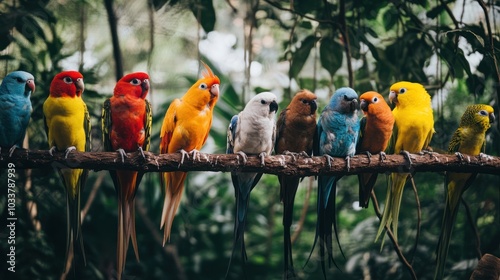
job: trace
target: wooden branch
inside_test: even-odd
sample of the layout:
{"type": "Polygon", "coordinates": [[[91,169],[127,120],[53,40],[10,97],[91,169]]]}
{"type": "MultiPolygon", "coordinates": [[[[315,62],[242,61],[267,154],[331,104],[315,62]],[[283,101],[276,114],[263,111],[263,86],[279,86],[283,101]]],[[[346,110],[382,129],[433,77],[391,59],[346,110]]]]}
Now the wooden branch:
{"type": "Polygon", "coordinates": [[[129,153],[123,163],[118,153],[114,152],[71,152],[65,160],[63,152],[55,152],[52,157],[47,150],[30,151],[17,148],[10,159],[6,149],[2,149],[0,161],[0,168],[7,168],[9,163],[14,163],[16,169],[57,168],[82,168],[96,171],[103,170],[134,170],[147,172],[184,171],[203,171],[226,172],[238,171],[243,172],[261,172],[276,175],[280,174],[292,176],[331,175],[349,175],[361,173],[416,172],[436,172],[449,171],[467,173],[480,173],[500,175],[500,157],[484,155],[483,157],[464,155],[464,160],[460,160],[456,155],[440,154],[436,153],[428,154],[411,154],[412,165],[401,155],[388,155],[384,161],[380,161],[378,155],[371,156],[371,162],[366,155],[357,155],[350,159],[350,170],[346,166],[346,161],[342,158],[331,158],[331,167],[329,167],[327,158],[322,156],[306,157],[297,155],[295,160],[289,155],[277,155],[265,157],[265,165],[261,166],[260,159],[256,156],[249,156],[245,164],[240,156],[235,154],[210,154],[200,153],[198,158],[193,161],[191,157],[186,157],[181,165],[181,153],[161,154],[145,152],[145,160],[139,152],[129,153]]]}

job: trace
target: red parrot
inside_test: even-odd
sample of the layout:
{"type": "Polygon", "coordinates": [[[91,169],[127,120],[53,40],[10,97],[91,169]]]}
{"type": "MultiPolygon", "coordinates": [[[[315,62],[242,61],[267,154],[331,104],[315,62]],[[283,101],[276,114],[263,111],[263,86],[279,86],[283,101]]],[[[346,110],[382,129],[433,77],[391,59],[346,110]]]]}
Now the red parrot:
{"type": "MultiPolygon", "coordinates": [[[[143,150],[149,150],[152,124],[152,116],[151,105],[146,99],[150,87],[148,74],[143,72],[136,72],[127,75],[120,79],[115,86],[113,96],[105,101],[102,113],[102,124],[103,138],[105,151],[118,151],[123,162],[127,152],[134,152],[138,150],[144,155],[143,150]]],[[[139,258],[135,227],[135,206],[134,201],[137,190],[144,173],[135,171],[121,170],[109,170],[112,178],[118,198],[118,220],[117,243],[117,275],[120,280],[125,267],[127,250],[131,238],[137,261],[139,258]]]]}
{"type": "MultiPolygon", "coordinates": [[[[195,159],[207,138],[211,127],[212,121],[213,110],[219,96],[219,90],[220,80],[205,63],[201,62],[205,68],[202,72],[202,77],[194,84],[189,89],[182,98],[173,100],[167,111],[161,128],[160,137],[160,153],[170,153],[181,152],[182,156],[181,165],[184,158],[189,152],[195,159]]],[[[187,173],[185,172],[175,171],[177,172],[162,172],[160,175],[161,182],[165,189],[165,196],[160,228],[164,227],[164,235],[163,244],[170,238],[170,234],[173,221],[182,197],[184,183],[187,173]]]]}
{"type": "MultiPolygon", "coordinates": [[[[302,90],[295,95],[286,109],[280,113],[277,123],[277,132],[275,146],[275,154],[294,153],[302,153],[310,156],[312,153],[313,141],[316,128],[316,109],[317,111],[316,95],[308,90],[302,90]]],[[[293,208],[295,196],[301,178],[294,176],[283,176],[278,176],[280,184],[280,197],[283,204],[284,248],[285,260],[284,271],[286,280],[290,277],[296,277],[293,266],[292,247],[290,236],[290,229],[293,218],[293,208]]]]}
{"type": "MultiPolygon", "coordinates": [[[[356,149],[357,154],[365,153],[369,158],[373,154],[380,153],[380,160],[384,160],[385,150],[391,137],[394,123],[394,118],[391,109],[384,99],[379,93],[372,91],[364,92],[360,97],[360,108],[362,109],[364,116],[360,121],[360,130],[359,137],[356,149]]],[[[367,209],[372,190],[377,178],[378,173],[363,173],[358,175],[359,183],[359,205],[367,209]]]]}

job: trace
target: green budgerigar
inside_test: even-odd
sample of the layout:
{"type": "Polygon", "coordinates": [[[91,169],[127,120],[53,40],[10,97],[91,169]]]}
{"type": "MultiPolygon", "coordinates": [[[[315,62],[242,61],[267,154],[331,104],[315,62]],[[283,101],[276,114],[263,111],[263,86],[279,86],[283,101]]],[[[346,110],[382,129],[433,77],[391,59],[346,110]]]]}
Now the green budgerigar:
{"type": "MultiPolygon", "coordinates": [[[[456,153],[461,159],[465,156],[461,154],[472,155],[478,155],[484,150],[486,139],[486,132],[494,121],[495,117],[493,108],[488,105],[478,104],[468,106],[462,117],[458,128],[453,135],[448,148],[448,153],[456,153]]],[[[444,275],[444,269],[450,241],[451,235],[458,211],[458,206],[462,195],[465,191],[473,182],[477,174],[475,173],[456,173],[448,172],[446,176],[446,203],[444,213],[442,226],[437,251],[437,265],[435,273],[435,279],[442,279],[444,275]]]]}

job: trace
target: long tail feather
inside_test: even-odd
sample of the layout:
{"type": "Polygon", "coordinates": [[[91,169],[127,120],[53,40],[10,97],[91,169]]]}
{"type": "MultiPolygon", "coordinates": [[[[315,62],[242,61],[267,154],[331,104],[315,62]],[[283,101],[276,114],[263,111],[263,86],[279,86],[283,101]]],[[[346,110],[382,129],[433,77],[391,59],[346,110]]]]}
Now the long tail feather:
{"type": "Polygon", "coordinates": [[[164,227],[164,232],[163,245],[165,245],[166,241],[170,239],[170,235],[173,221],[176,213],[180,204],[183,192],[185,177],[186,179],[187,173],[185,172],[168,172],[164,174],[165,188],[165,196],[163,209],[162,214],[160,229],[164,227]]]}
{"type": "Polygon", "coordinates": [[[71,268],[66,266],[71,248],[73,252],[73,267],[75,267],[77,255],[81,255],[83,259],[84,265],[86,265],[86,260],[83,241],[83,236],[81,230],[81,215],[80,211],[81,207],[80,204],[81,190],[86,178],[87,172],[80,169],[75,169],[71,170],[65,169],[59,172],[66,188],[66,211],[67,221],[66,248],[64,273],[68,273],[67,269],[71,268]]]}
{"type": "Polygon", "coordinates": [[[378,175],[377,173],[363,173],[358,175],[359,185],[359,206],[364,208],[368,208],[372,190],[377,179],[378,175]]]}
{"type": "Polygon", "coordinates": [[[383,213],[381,222],[377,233],[376,240],[377,241],[384,229],[386,225],[392,230],[396,242],[398,241],[398,237],[397,233],[398,227],[398,220],[402,197],[403,192],[406,181],[408,174],[406,173],[394,173],[391,175],[392,183],[389,183],[386,199],[386,204],[383,213]]]}
{"type": "Polygon", "coordinates": [[[281,188],[281,199],[283,203],[283,215],[284,237],[284,275],[285,279],[289,279],[297,277],[294,269],[293,262],[292,247],[290,229],[293,219],[293,209],[295,197],[298,187],[300,178],[296,177],[286,177],[284,176],[280,178],[281,188]]]}
{"type": "MultiPolygon", "coordinates": [[[[454,181],[451,184],[447,186],[448,191],[446,193],[446,201],[441,230],[437,248],[436,253],[437,255],[436,260],[436,264],[435,279],[443,279],[444,275],[444,271],[449,248],[449,244],[451,239],[453,229],[456,219],[459,207],[460,199],[464,190],[463,186],[456,186],[454,181]]],[[[466,176],[465,174],[461,174],[457,176],[466,176]]]]}

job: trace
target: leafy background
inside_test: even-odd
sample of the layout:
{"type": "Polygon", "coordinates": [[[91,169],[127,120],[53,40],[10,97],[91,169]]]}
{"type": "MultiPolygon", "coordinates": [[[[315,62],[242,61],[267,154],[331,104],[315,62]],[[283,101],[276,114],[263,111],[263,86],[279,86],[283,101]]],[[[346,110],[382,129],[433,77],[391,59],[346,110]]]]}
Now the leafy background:
{"type": "MultiPolygon", "coordinates": [[[[497,62],[499,49],[498,16],[499,6],[496,1],[429,1],[311,0],[307,1],[159,0],[140,1],[100,0],[6,0],[0,2],[0,77],[19,69],[34,73],[37,88],[32,97],[33,111],[26,146],[32,149],[48,149],[42,123],[42,105],[53,76],[62,70],[77,69],[84,74],[86,86],[84,98],[92,114],[93,151],[101,151],[100,112],[104,99],[111,95],[116,79],[129,72],[146,70],[151,76],[152,89],[149,96],[154,108],[153,151],[158,152],[159,129],[164,114],[171,100],[181,96],[198,77],[199,59],[206,61],[221,79],[222,95],[216,107],[213,128],[203,152],[224,153],[225,133],[229,121],[257,91],[271,90],[279,96],[280,108],[284,108],[297,90],[307,88],[317,93],[321,109],[334,90],[342,86],[351,86],[359,93],[374,89],[387,96],[389,86],[400,79],[423,83],[433,99],[436,133],[431,144],[435,150],[444,150],[466,106],[473,103],[491,103],[498,116],[499,74],[497,62]]],[[[137,196],[137,232],[141,261],[137,262],[130,251],[123,279],[224,279],[231,252],[234,204],[234,193],[228,173],[193,172],[188,175],[184,197],[174,224],[170,242],[162,248],[159,221],[163,202],[157,173],[146,174],[137,196]]],[[[58,279],[63,268],[65,239],[65,194],[54,168],[48,166],[38,169],[17,171],[16,274],[7,272],[5,260],[0,262],[0,279],[58,279]]],[[[360,210],[357,206],[357,184],[353,175],[340,180],[337,201],[341,242],[346,258],[336,251],[335,259],[339,268],[331,267],[327,276],[345,279],[408,279],[409,275],[387,239],[384,247],[374,242],[378,221],[373,208],[360,210]]],[[[446,272],[449,279],[468,278],[477,261],[479,252],[500,255],[500,176],[482,174],[465,194],[472,223],[466,217],[465,207],[461,206],[451,243],[446,272]],[[479,233],[480,243],[476,242],[475,229],[479,233]]],[[[91,172],[83,196],[85,218],[83,224],[87,266],[79,265],[70,278],[87,279],[112,279],[116,277],[115,260],[117,204],[111,179],[105,171],[91,172]]],[[[276,176],[265,175],[252,193],[246,239],[249,259],[245,270],[249,279],[282,279],[283,253],[281,220],[283,215],[276,176]]],[[[444,203],[444,176],[440,172],[415,175],[422,216],[421,233],[417,249],[413,251],[417,226],[415,197],[408,185],[404,195],[399,232],[401,249],[412,264],[419,279],[433,278],[435,253],[444,203]]],[[[322,277],[317,254],[305,265],[314,238],[316,182],[306,178],[299,189],[295,203],[294,248],[295,265],[302,280],[322,277]]],[[[499,156],[500,151],[500,125],[497,121],[488,134],[486,153],[499,156]]],[[[227,278],[239,279],[244,267],[237,257],[227,278]]],[[[384,201],[386,179],[382,175],[375,189],[379,201],[384,201]]],[[[2,259],[8,250],[6,226],[2,226],[0,232],[2,259]]],[[[0,197],[0,220],[6,221],[6,187],[0,197]]],[[[0,181],[6,182],[6,172],[1,172],[0,181]]]]}

